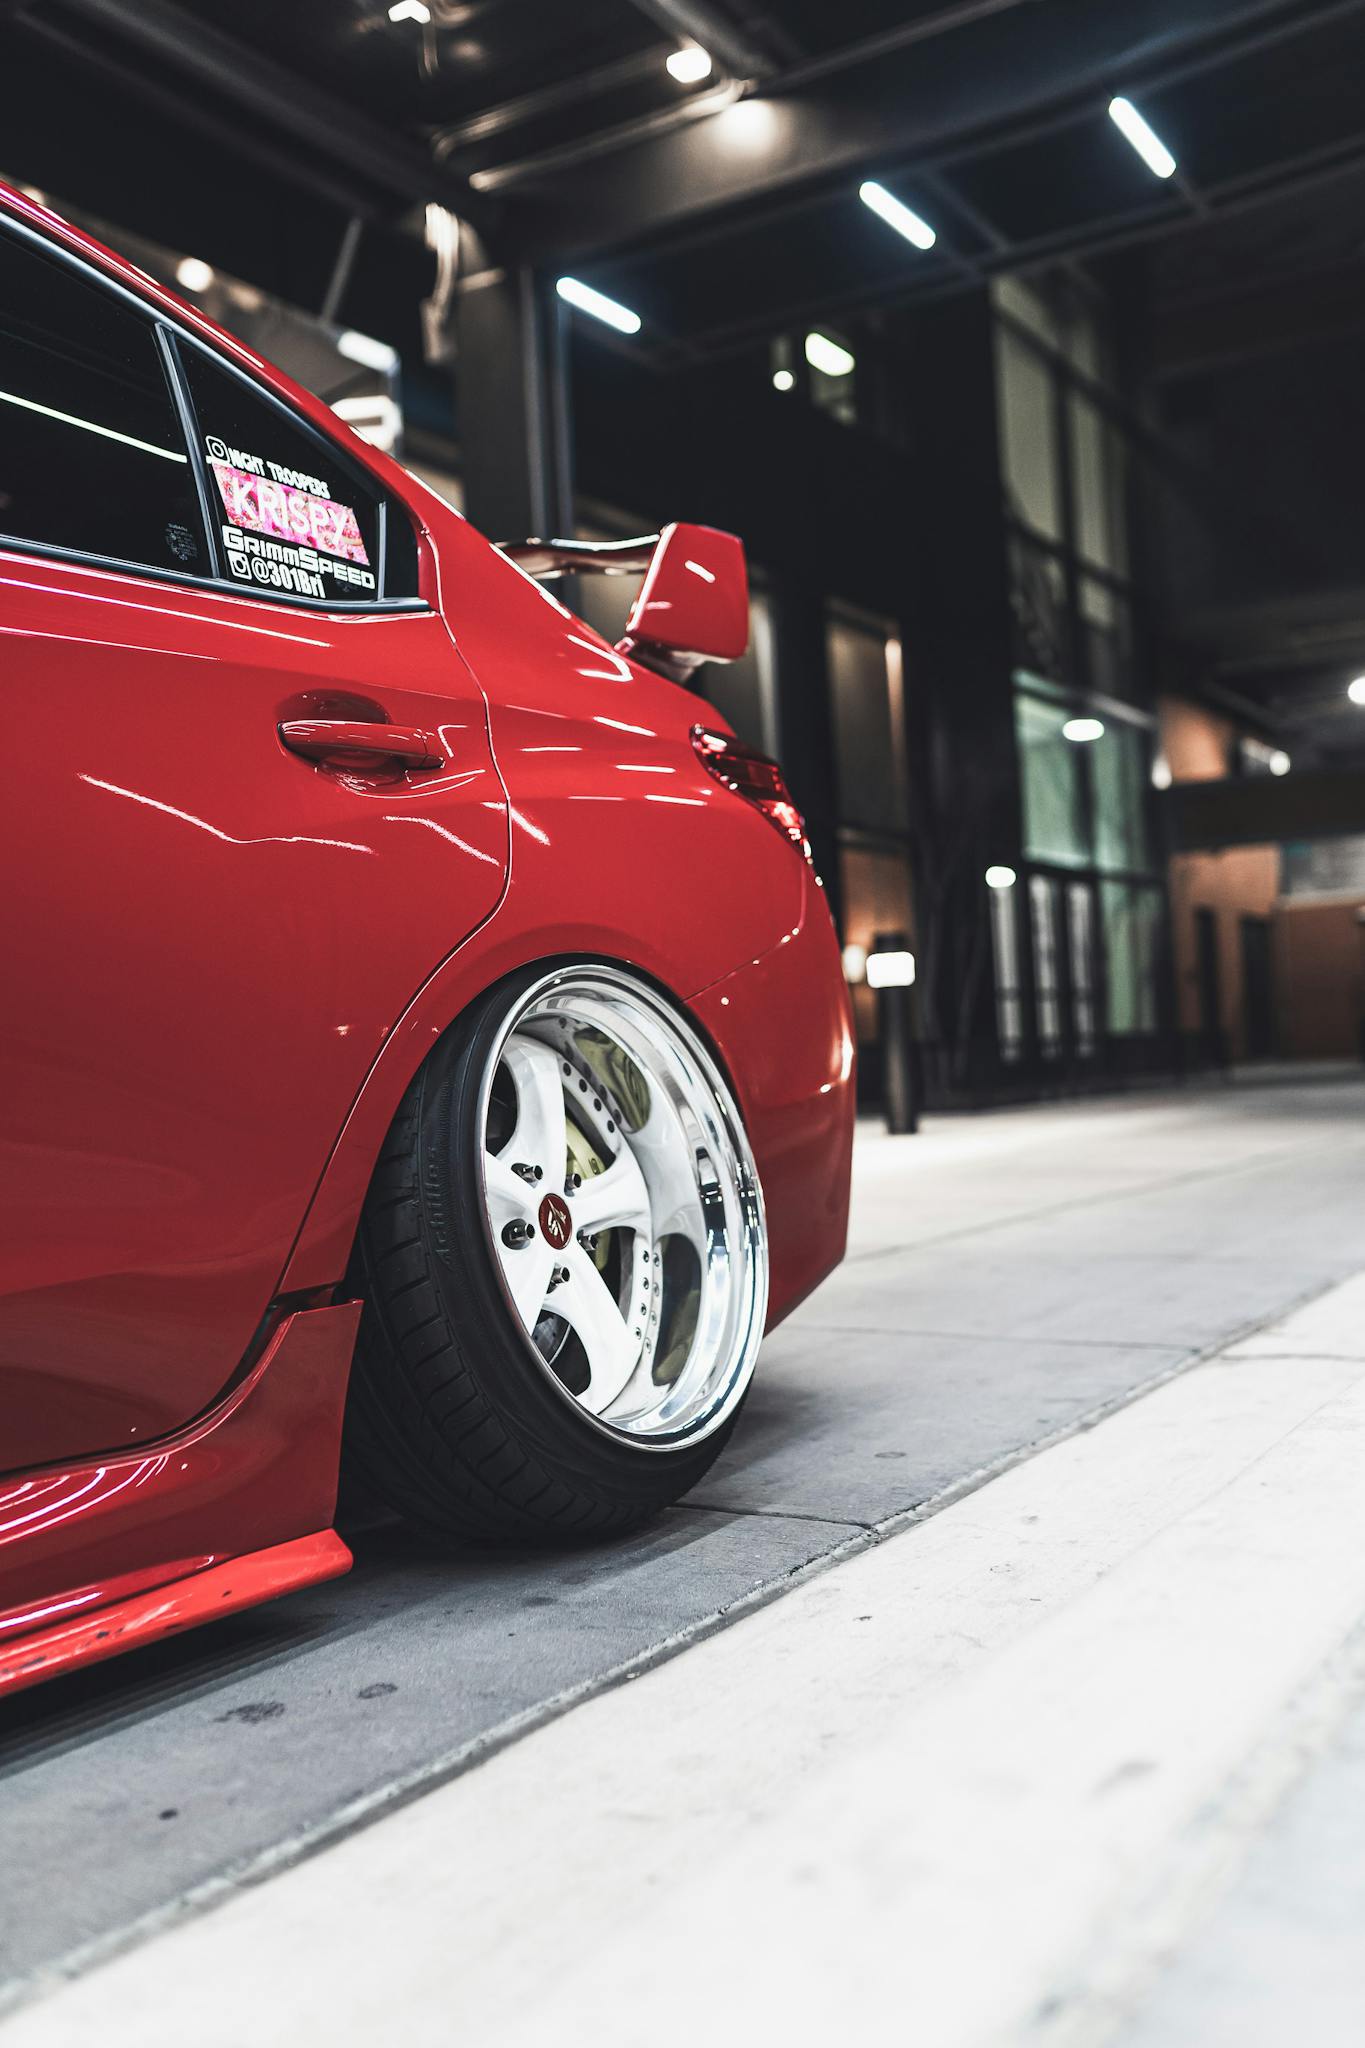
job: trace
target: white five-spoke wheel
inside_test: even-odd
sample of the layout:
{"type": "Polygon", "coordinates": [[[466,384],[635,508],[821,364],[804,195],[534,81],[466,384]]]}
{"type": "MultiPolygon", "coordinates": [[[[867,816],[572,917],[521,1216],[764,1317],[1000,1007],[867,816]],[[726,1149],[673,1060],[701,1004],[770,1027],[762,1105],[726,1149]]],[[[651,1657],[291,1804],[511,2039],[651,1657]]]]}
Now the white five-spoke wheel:
{"type": "Polygon", "coordinates": [[[485,996],[437,1046],[410,1087],[371,1186],[352,1262],[351,1283],[365,1301],[346,1423],[349,1465],[367,1491],[440,1530],[481,1540],[578,1539],[628,1528],[695,1485],[725,1443],[753,1373],[767,1312],[767,1240],[760,1183],[739,1111],[715,1060],[681,1013],[642,979],[615,965],[587,963],[522,974],[485,996]]]}
{"type": "Polygon", "coordinates": [[[597,1426],[642,1445],[695,1441],[724,1422],[742,1398],[757,1354],[766,1308],[766,1249],[758,1179],[737,1110],[713,1062],[691,1030],[644,985],[616,969],[566,969],[529,992],[489,1057],[483,1113],[483,1186],[490,1239],[515,1317],[554,1384],[597,1426]]]}

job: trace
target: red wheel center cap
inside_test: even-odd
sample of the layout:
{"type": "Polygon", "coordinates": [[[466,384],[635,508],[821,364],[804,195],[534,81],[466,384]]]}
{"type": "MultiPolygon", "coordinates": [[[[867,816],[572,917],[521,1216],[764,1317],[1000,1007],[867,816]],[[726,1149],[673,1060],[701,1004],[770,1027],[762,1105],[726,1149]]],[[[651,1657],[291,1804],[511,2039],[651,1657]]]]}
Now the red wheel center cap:
{"type": "Polygon", "coordinates": [[[557,1250],[566,1247],[572,1235],[572,1219],[566,1203],[558,1194],[550,1193],[544,1196],[538,1211],[540,1229],[547,1242],[557,1250]]]}

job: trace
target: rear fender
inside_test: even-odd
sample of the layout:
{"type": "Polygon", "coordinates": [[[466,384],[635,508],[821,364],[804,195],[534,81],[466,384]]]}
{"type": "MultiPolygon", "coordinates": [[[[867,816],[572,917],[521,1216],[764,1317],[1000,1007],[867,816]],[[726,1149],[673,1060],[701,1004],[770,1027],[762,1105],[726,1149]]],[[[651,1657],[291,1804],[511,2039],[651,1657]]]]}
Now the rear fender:
{"type": "MultiPolygon", "coordinates": [[[[638,937],[624,945],[621,931],[589,921],[542,920],[515,929],[500,916],[473,941],[448,958],[426,983],[390,1035],[348,1117],[326,1167],[277,1290],[290,1296],[337,1284],[346,1271],[364,1198],[385,1138],[406,1091],[433,1046],[488,989],[525,967],[548,967],[563,958],[587,958],[614,963],[643,974],[686,1011],[700,992],[680,992],[663,949],[638,937]]],[[[728,1065],[723,1045],[719,1048],[722,1066],[728,1065]]]]}

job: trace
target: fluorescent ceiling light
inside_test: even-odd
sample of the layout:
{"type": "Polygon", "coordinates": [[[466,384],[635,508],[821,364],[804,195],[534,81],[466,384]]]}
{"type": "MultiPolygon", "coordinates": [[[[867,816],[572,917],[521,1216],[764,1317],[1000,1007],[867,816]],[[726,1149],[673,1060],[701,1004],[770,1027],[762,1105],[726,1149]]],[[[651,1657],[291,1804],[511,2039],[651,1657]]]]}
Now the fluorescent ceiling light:
{"type": "Polygon", "coordinates": [[[856,359],[850,351],[820,331],[811,331],[805,336],[804,351],[807,362],[818,371],[830,377],[842,377],[854,371],[856,359]]]}
{"type": "Polygon", "coordinates": [[[423,24],[428,23],[431,19],[431,10],[424,0],[394,0],[388,11],[389,19],[395,23],[410,20],[423,24]]]}
{"type": "Polygon", "coordinates": [[[666,60],[666,69],[677,82],[684,84],[698,83],[710,76],[713,69],[712,59],[705,49],[695,44],[688,44],[670,53],[666,60]]]}
{"type": "Polygon", "coordinates": [[[177,283],[184,289],[196,293],[203,293],[215,282],[215,272],[209,264],[201,259],[190,256],[179,260],[175,274],[177,283]]]}
{"type": "Polygon", "coordinates": [[[914,983],[916,970],[914,955],[906,950],[869,951],[866,961],[866,978],[868,985],[874,989],[909,986],[914,983]]]}
{"type": "Polygon", "coordinates": [[[637,334],[641,328],[641,319],[636,313],[573,277],[560,277],[555,288],[559,296],[577,309],[594,317],[627,336],[637,334]]]}
{"type": "Polygon", "coordinates": [[[1275,750],[1270,754],[1267,765],[1271,774],[1275,776],[1283,776],[1290,772],[1292,764],[1289,754],[1283,750],[1275,750]]]}
{"type": "Polygon", "coordinates": [[[1101,720],[1091,717],[1077,717],[1066,720],[1062,728],[1062,736],[1072,743],[1083,744],[1093,742],[1103,736],[1105,728],[1101,720]]]}
{"type": "Polygon", "coordinates": [[[1118,96],[1110,100],[1108,111],[1116,126],[1156,176],[1163,179],[1169,178],[1177,168],[1176,159],[1132,103],[1126,97],[1118,96]]]}
{"type": "Polygon", "coordinates": [[[355,330],[345,330],[337,337],[337,350],[346,358],[381,374],[389,374],[398,368],[398,353],[390,344],[355,330]]]}
{"type": "Polygon", "coordinates": [[[927,251],[935,245],[936,231],[915,212],[898,200],[877,181],[864,181],[859,188],[859,198],[885,222],[919,249],[927,251]]]}
{"type": "Polygon", "coordinates": [[[790,392],[795,386],[796,379],[794,374],[790,369],[780,368],[773,373],[772,378],[773,387],[778,391],[783,393],[790,392]]]}
{"type": "Polygon", "coordinates": [[[1016,871],[1008,865],[999,864],[988,867],[985,873],[985,880],[988,887],[994,890],[1005,890],[1013,887],[1017,880],[1016,871]]]}
{"type": "Polygon", "coordinates": [[[844,977],[848,983],[856,985],[865,979],[868,954],[866,948],[859,944],[851,942],[842,947],[842,964],[844,977]]]}
{"type": "Polygon", "coordinates": [[[1355,677],[1349,684],[1347,691],[1348,697],[1352,703],[1359,705],[1365,705],[1365,675],[1355,677]]]}
{"type": "Polygon", "coordinates": [[[12,393],[0,390],[0,401],[132,447],[142,452],[178,463],[185,463],[189,460],[184,453],[162,448],[125,433],[45,405],[12,393]]]}

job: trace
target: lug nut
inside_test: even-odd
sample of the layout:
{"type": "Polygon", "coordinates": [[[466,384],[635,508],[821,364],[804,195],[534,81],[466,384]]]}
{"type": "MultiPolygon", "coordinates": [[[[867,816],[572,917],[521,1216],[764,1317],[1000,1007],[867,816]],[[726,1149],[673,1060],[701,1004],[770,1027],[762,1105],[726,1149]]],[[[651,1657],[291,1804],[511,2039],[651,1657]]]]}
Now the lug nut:
{"type": "Polygon", "coordinates": [[[581,1246],[589,1253],[595,1252],[598,1242],[597,1234],[586,1231],[578,1233],[578,1240],[581,1246]]]}
{"type": "Polygon", "coordinates": [[[508,1248],[515,1249],[524,1248],[536,1235],[535,1226],[523,1219],[514,1219],[506,1224],[501,1233],[503,1242],[508,1248]]]}
{"type": "Polygon", "coordinates": [[[553,1271],[549,1284],[549,1291],[568,1281],[570,1277],[570,1273],[568,1267],[559,1267],[553,1271]]]}
{"type": "Polygon", "coordinates": [[[538,1182],[543,1176],[543,1168],[538,1165],[532,1165],[525,1163],[515,1163],[511,1170],[525,1181],[529,1183],[538,1182]]]}

